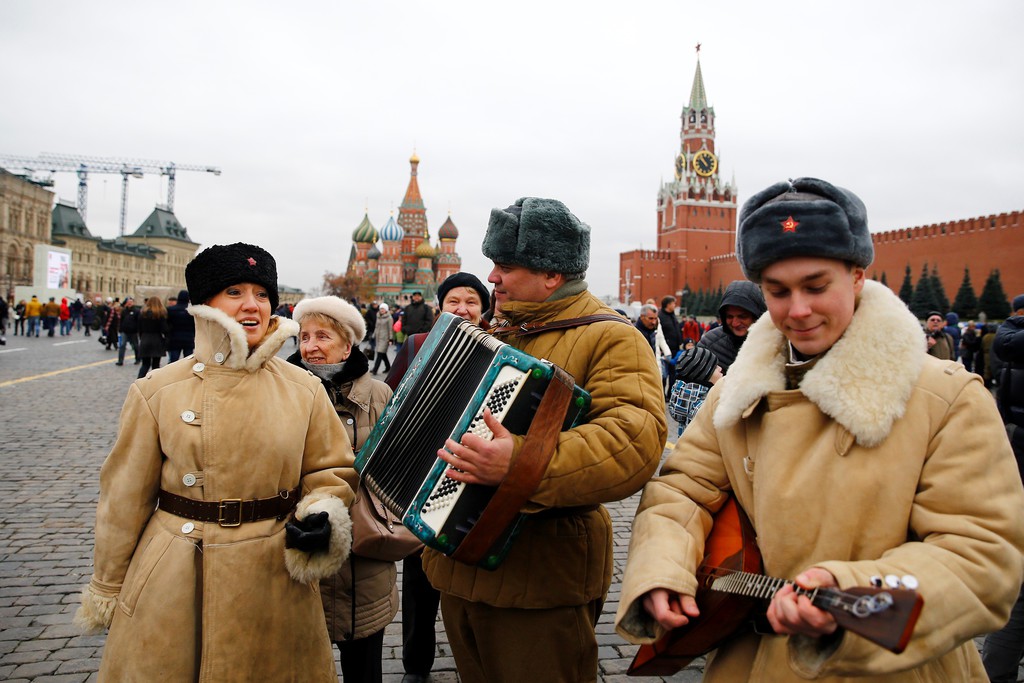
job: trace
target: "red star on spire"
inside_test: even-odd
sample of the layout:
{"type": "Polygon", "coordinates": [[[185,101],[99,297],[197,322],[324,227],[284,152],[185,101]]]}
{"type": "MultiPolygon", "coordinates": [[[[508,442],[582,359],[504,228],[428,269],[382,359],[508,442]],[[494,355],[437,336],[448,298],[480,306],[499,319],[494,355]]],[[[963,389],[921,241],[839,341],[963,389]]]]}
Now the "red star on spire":
{"type": "Polygon", "coordinates": [[[783,232],[796,232],[796,229],[800,222],[795,221],[792,216],[790,216],[780,223],[783,229],[783,232]]]}
{"type": "Polygon", "coordinates": [[[251,266],[255,266],[256,265],[256,261],[254,258],[250,257],[247,260],[249,265],[251,266]]]}

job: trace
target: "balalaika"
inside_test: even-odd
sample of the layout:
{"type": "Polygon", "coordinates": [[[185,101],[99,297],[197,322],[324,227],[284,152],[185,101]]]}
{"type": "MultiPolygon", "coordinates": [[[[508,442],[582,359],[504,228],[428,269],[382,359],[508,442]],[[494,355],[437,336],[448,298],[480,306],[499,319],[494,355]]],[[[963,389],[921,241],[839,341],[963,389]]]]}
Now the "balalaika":
{"type": "Polygon", "coordinates": [[[448,313],[442,313],[358,454],[355,464],[365,485],[429,547],[467,563],[494,569],[504,558],[524,516],[517,511],[538,482],[555,447],[558,433],[582,422],[589,409],[590,397],[567,373],[548,361],[540,360],[498,340],[471,323],[448,313]],[[492,436],[482,417],[485,407],[511,433],[527,436],[508,476],[498,488],[458,482],[446,476],[447,464],[435,455],[449,437],[458,443],[467,431],[489,440],[492,436]]]}

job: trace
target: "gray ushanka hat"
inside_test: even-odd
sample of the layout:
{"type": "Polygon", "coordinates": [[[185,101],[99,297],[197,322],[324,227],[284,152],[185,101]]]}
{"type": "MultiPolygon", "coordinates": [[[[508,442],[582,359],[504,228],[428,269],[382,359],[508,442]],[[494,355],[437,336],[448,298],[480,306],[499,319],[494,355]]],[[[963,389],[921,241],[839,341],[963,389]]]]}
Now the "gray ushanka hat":
{"type": "Polygon", "coordinates": [[[570,274],[584,273],[589,266],[590,227],[578,219],[562,202],[552,199],[525,197],[506,209],[492,209],[482,248],[484,256],[496,263],[520,265],[534,270],[570,274]]]}
{"type": "Polygon", "coordinates": [[[808,256],[838,259],[866,268],[873,260],[874,253],[864,203],[852,192],[815,178],[799,178],[791,181],[777,183],[751,197],[744,205],[740,214],[736,240],[737,257],[745,276],[755,282],[760,282],[763,269],[775,262],[791,257],[808,256]]]}

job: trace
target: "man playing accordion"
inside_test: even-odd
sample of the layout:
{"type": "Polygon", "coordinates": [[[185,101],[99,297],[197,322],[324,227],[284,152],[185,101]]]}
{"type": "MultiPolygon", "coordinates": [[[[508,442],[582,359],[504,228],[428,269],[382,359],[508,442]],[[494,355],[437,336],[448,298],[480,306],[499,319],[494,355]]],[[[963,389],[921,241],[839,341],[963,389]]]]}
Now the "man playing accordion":
{"type": "MultiPolygon", "coordinates": [[[[442,616],[462,681],[594,681],[598,675],[595,629],[612,577],[612,523],[601,503],[623,499],[638,491],[655,471],[664,447],[667,427],[659,367],[641,335],[626,321],[592,295],[583,279],[589,264],[590,229],[557,200],[524,197],[508,208],[492,210],[482,251],[495,265],[487,280],[494,285],[496,326],[491,331],[503,341],[535,357],[547,359],[567,371],[593,398],[586,422],[559,434],[555,451],[541,481],[521,512],[529,514],[505,561],[494,571],[462,563],[430,549],[424,553],[424,569],[432,584],[441,591],[442,616]]],[[[524,437],[512,434],[487,413],[485,419],[494,439],[487,441],[467,432],[459,443],[449,440],[439,456],[459,469],[448,471],[453,480],[496,486],[503,480],[523,445],[524,437]]]]}

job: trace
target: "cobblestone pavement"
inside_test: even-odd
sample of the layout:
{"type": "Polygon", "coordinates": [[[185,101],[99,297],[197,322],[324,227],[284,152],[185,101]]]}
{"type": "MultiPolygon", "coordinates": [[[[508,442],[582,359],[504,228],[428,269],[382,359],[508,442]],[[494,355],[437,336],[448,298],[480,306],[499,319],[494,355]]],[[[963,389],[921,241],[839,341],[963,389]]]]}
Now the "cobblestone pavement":
{"type": "MultiPolygon", "coordinates": [[[[115,437],[119,412],[128,386],[137,374],[129,350],[125,367],[114,366],[116,351],[107,351],[91,337],[73,336],[29,338],[9,335],[7,347],[0,347],[0,404],[3,410],[0,425],[0,680],[39,683],[94,683],[105,637],[80,635],[71,623],[81,590],[91,574],[92,529],[98,492],[98,470],[115,437]]],[[[631,522],[639,496],[608,506],[615,525],[614,582],[597,629],[601,682],[650,681],[699,682],[701,673],[699,662],[670,678],[627,678],[624,673],[636,650],[613,632],[612,619],[618,604],[621,576],[626,558],[631,522]]],[[[400,616],[386,629],[384,643],[384,681],[397,683],[402,677],[400,616]]],[[[451,652],[439,618],[437,658],[431,680],[441,683],[458,681],[451,652]]],[[[674,441],[675,425],[670,421],[670,441],[674,441]]],[[[288,344],[282,353],[295,350],[288,344]]]]}

